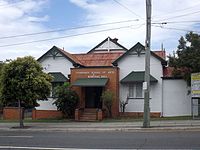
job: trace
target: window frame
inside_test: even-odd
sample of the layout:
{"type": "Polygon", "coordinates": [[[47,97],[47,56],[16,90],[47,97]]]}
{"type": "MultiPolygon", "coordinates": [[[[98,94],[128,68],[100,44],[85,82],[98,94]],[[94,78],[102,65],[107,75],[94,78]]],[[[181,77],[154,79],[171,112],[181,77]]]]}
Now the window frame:
{"type": "Polygon", "coordinates": [[[143,87],[143,83],[142,82],[139,82],[135,83],[129,83],[128,86],[128,97],[138,99],[143,99],[144,97],[143,87]]]}

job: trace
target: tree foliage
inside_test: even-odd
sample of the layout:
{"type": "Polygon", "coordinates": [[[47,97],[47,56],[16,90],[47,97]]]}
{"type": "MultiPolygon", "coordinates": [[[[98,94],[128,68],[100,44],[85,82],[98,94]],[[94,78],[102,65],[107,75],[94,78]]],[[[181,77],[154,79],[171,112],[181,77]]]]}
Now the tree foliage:
{"type": "Polygon", "coordinates": [[[37,104],[36,100],[42,100],[47,99],[50,93],[52,77],[49,75],[43,72],[42,69],[41,65],[32,57],[30,56],[26,56],[28,57],[18,58],[8,63],[5,63],[2,69],[0,81],[0,94],[2,103],[6,106],[16,103],[20,100],[25,106],[26,107],[33,107],[37,106],[37,104]]]}
{"type": "Polygon", "coordinates": [[[55,93],[56,97],[57,97],[55,102],[54,103],[57,107],[58,110],[62,111],[65,116],[69,118],[73,118],[74,116],[75,110],[78,104],[79,100],[79,98],[76,92],[71,89],[69,84],[65,83],[67,84],[63,84],[62,86],[58,86],[56,89],[55,93]]]}
{"type": "MultiPolygon", "coordinates": [[[[4,63],[2,62],[0,62],[0,77],[1,75],[2,70],[4,63]]],[[[0,100],[0,112],[3,106],[2,102],[0,100]]],[[[1,90],[1,86],[0,88],[1,90]]]]}
{"type": "Polygon", "coordinates": [[[109,117],[112,117],[112,106],[114,95],[111,91],[107,90],[108,91],[104,91],[102,94],[101,98],[103,101],[103,103],[107,109],[109,114],[109,117]]]}
{"type": "Polygon", "coordinates": [[[191,32],[187,34],[183,37],[180,38],[178,48],[176,52],[173,56],[169,56],[169,66],[173,67],[175,68],[174,73],[174,75],[179,76],[183,76],[186,81],[187,81],[188,85],[190,85],[190,77],[191,73],[200,72],[200,35],[191,32]]]}

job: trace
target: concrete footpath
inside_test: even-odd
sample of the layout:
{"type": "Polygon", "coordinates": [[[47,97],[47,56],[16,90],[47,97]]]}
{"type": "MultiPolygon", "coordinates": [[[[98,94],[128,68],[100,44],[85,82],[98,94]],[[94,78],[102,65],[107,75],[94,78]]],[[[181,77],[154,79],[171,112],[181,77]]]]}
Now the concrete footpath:
{"type": "MultiPolygon", "coordinates": [[[[176,130],[200,131],[200,120],[173,120],[167,121],[161,120],[163,121],[151,121],[151,127],[149,128],[142,128],[142,124],[144,124],[140,121],[134,122],[79,122],[51,123],[24,123],[25,126],[24,131],[55,131],[68,132],[66,131],[76,132],[97,131],[97,132],[106,131],[135,131],[139,132],[152,131],[178,131],[176,130]]],[[[17,123],[0,123],[0,131],[4,130],[9,131],[13,131],[22,130],[22,129],[17,128],[20,124],[16,122],[17,123]]]]}

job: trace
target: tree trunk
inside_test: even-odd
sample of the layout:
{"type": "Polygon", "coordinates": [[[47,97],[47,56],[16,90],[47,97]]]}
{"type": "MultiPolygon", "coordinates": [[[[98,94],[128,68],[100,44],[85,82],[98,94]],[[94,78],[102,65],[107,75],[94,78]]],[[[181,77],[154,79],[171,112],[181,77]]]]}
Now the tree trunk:
{"type": "Polygon", "coordinates": [[[19,124],[20,126],[18,127],[23,128],[24,127],[22,115],[23,111],[22,113],[21,102],[22,101],[18,100],[18,104],[19,112],[19,124]]]}
{"type": "Polygon", "coordinates": [[[123,104],[123,115],[125,111],[126,104],[123,104]]]}
{"type": "Polygon", "coordinates": [[[109,117],[112,118],[112,107],[111,107],[108,109],[109,113],[109,117]]]}

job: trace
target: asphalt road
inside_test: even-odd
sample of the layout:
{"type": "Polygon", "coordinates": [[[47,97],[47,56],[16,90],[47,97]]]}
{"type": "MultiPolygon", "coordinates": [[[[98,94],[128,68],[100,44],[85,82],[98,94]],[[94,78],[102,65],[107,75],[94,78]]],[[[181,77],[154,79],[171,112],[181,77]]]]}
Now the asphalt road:
{"type": "Polygon", "coordinates": [[[90,149],[147,149],[145,148],[152,149],[200,149],[200,131],[188,131],[166,132],[56,132],[26,131],[22,130],[20,131],[0,131],[0,149],[33,149],[50,149],[54,150],[55,149],[62,150],[65,148],[90,149]]]}

